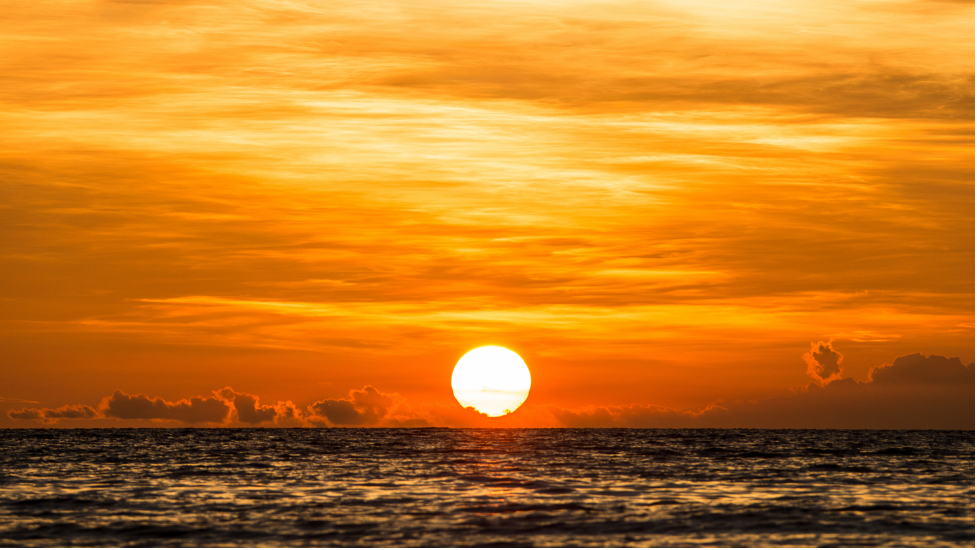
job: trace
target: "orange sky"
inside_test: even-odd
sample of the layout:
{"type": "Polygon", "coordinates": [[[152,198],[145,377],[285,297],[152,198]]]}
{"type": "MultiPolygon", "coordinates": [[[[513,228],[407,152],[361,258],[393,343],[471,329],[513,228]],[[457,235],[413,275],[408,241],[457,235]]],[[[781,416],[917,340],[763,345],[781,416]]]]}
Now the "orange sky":
{"type": "MultiPolygon", "coordinates": [[[[533,373],[525,425],[571,425],[564,413],[633,406],[697,412],[711,405],[787,394],[813,382],[803,355],[823,341],[843,356],[839,377],[867,383],[871,369],[917,353],[974,361],[974,4],[954,1],[660,2],[608,1],[371,2],[266,0],[16,1],[5,1],[0,43],[0,304],[0,427],[34,427],[38,420],[12,418],[5,411],[84,405],[97,412],[62,426],[175,425],[179,420],[106,418],[100,404],[116,391],[174,402],[229,387],[269,404],[290,401],[306,416],[311,404],[340,399],[366,414],[350,391],[372,386],[431,423],[465,424],[447,412],[455,405],[449,382],[453,364],[470,348],[494,343],[519,352],[533,373]]],[[[395,413],[385,404],[374,424],[395,413]]],[[[973,407],[973,385],[961,397],[973,407]]],[[[923,425],[940,416],[923,410],[923,425]]]]}

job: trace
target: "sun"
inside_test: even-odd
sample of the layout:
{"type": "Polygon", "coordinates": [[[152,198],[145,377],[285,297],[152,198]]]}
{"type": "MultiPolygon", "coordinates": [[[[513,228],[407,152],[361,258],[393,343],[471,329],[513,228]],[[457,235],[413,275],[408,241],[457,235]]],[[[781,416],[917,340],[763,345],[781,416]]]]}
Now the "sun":
{"type": "Polygon", "coordinates": [[[464,407],[471,407],[491,417],[503,416],[516,410],[527,398],[531,384],[531,377],[528,367],[518,354],[505,348],[496,346],[483,346],[470,351],[459,360],[453,371],[451,383],[455,398],[464,407]]]}

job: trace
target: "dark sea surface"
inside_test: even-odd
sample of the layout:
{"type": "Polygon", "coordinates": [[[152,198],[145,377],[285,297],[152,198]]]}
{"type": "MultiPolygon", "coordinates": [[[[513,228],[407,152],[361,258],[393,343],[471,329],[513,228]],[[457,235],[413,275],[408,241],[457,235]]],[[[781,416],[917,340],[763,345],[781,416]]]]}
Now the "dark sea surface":
{"type": "Polygon", "coordinates": [[[73,430],[0,430],[0,546],[848,546],[973,546],[975,541],[975,432],[921,431],[513,429],[167,429],[73,430]]]}

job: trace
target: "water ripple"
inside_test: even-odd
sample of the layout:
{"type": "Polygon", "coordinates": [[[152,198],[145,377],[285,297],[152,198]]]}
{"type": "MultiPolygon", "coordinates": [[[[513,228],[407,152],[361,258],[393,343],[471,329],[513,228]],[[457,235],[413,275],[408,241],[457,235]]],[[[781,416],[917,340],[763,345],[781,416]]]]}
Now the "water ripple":
{"type": "Polygon", "coordinates": [[[0,430],[0,546],[818,546],[972,546],[974,542],[974,432],[927,431],[602,430],[272,429],[46,430],[0,430]]]}

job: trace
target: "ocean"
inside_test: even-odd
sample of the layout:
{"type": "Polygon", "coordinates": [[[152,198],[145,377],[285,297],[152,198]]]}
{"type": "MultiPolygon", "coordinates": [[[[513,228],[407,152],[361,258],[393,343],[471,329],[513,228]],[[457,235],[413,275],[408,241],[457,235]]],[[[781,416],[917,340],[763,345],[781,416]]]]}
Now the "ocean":
{"type": "Polygon", "coordinates": [[[0,430],[0,546],[802,546],[973,546],[975,542],[975,440],[970,431],[684,430],[568,429],[52,429],[0,430]]]}

